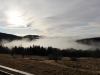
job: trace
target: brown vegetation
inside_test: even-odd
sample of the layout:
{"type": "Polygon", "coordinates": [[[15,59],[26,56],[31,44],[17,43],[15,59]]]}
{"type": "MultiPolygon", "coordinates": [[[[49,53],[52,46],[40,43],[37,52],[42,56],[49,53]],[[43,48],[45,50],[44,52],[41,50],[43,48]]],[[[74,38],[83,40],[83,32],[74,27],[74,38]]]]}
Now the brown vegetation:
{"type": "Polygon", "coordinates": [[[27,72],[32,73],[36,75],[99,75],[100,65],[100,59],[98,58],[99,59],[86,58],[82,58],[78,59],[78,62],[76,61],[71,61],[70,58],[66,57],[63,57],[62,60],[58,60],[57,64],[54,60],[48,60],[48,57],[34,56],[22,58],[21,56],[17,55],[12,58],[12,56],[10,55],[4,54],[0,54],[0,65],[2,65],[6,66],[20,70],[27,72]],[[76,64],[78,63],[78,65],[76,64]]]}

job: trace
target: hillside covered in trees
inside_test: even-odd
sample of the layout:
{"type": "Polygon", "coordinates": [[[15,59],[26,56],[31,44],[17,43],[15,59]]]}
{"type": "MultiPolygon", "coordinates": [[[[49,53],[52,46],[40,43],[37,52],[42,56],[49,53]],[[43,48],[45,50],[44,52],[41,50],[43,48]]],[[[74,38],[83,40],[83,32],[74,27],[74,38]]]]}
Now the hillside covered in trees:
{"type": "Polygon", "coordinates": [[[28,38],[30,40],[38,39],[42,37],[38,35],[29,35],[21,36],[17,36],[12,34],[2,33],[0,31],[0,41],[5,40],[11,41],[16,40],[20,40],[28,38]]]}
{"type": "Polygon", "coordinates": [[[95,38],[90,38],[80,39],[76,40],[76,42],[84,44],[91,45],[100,46],[99,43],[100,45],[100,37],[93,37],[95,38]]]}

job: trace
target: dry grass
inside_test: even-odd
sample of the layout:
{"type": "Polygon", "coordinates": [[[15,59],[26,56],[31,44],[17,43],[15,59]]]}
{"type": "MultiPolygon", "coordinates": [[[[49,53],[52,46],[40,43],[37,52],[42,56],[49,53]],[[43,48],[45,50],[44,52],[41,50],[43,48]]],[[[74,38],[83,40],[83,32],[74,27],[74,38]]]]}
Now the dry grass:
{"type": "Polygon", "coordinates": [[[33,56],[30,58],[25,57],[27,58],[21,58],[21,56],[17,55],[15,57],[12,61],[12,59],[11,55],[1,54],[0,55],[0,64],[3,65],[13,68],[24,71],[35,74],[36,75],[99,75],[98,72],[99,74],[100,66],[100,59],[96,59],[86,58],[82,59],[84,58],[79,59],[78,64],[78,70],[77,72],[76,66],[77,62],[73,61],[70,61],[70,59],[66,57],[62,58],[62,60],[59,60],[56,64],[54,60],[47,60],[47,57],[33,56]]]}

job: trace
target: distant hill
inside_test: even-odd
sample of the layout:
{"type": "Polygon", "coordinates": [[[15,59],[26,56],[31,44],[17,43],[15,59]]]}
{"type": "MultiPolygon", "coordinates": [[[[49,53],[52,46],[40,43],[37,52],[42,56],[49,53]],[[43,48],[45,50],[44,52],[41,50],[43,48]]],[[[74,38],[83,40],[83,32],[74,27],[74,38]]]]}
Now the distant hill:
{"type": "Polygon", "coordinates": [[[11,41],[15,40],[19,40],[27,38],[31,40],[36,39],[38,39],[42,36],[36,35],[26,35],[22,37],[21,36],[17,36],[12,34],[2,33],[0,31],[0,41],[5,40],[11,41]]]}
{"type": "Polygon", "coordinates": [[[22,38],[27,38],[31,40],[36,39],[38,39],[42,36],[36,35],[26,35],[22,38]]]}
{"type": "Polygon", "coordinates": [[[0,40],[4,39],[7,40],[11,41],[12,40],[17,40],[22,39],[22,37],[10,34],[5,33],[1,33],[0,31],[0,40]]]}
{"type": "Polygon", "coordinates": [[[91,38],[88,38],[76,40],[76,42],[89,45],[93,45],[100,46],[100,37],[95,37],[91,38]]]}

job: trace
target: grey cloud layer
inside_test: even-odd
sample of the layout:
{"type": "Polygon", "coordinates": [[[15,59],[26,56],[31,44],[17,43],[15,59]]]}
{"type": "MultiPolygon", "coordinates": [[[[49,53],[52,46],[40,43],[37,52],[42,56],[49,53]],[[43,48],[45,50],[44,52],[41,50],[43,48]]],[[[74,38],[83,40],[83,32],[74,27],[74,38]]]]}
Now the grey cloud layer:
{"type": "MultiPolygon", "coordinates": [[[[0,0],[1,2],[0,7],[0,11],[5,13],[7,11],[11,11],[16,10],[22,13],[22,17],[25,23],[25,26],[24,24],[23,28],[27,28],[32,30],[35,31],[35,30],[38,31],[38,35],[39,33],[41,34],[53,36],[79,36],[88,35],[88,37],[92,35],[98,35],[100,34],[96,32],[99,32],[100,27],[99,23],[100,25],[99,19],[100,21],[100,0],[67,0],[12,0],[14,1],[10,0],[8,1],[6,0],[0,0]]],[[[2,19],[4,19],[1,15],[0,18],[0,22],[2,21],[3,23],[2,19]]],[[[5,26],[6,22],[4,23],[4,27],[6,27],[8,26],[5,26]]],[[[13,27],[9,25],[11,29],[13,27]]]]}

